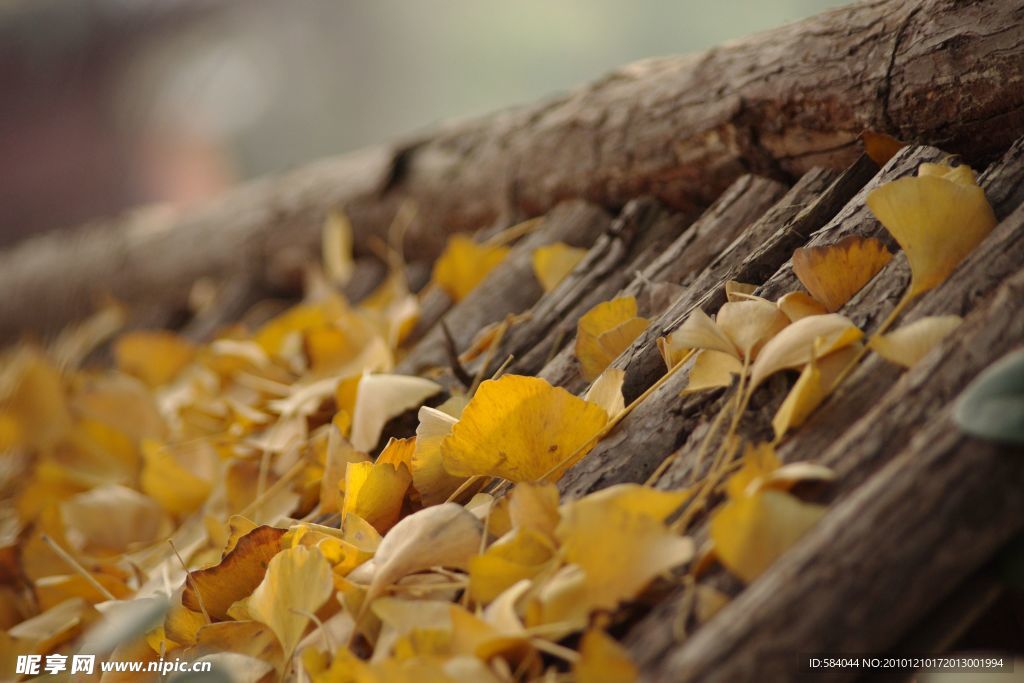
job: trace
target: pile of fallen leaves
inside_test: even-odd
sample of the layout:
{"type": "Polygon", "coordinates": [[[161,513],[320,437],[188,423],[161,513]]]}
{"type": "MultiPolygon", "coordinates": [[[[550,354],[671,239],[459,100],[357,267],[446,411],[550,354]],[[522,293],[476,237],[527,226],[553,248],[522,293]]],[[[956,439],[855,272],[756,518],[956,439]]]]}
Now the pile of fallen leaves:
{"type": "MultiPolygon", "coordinates": [[[[795,252],[792,265],[806,289],[768,302],[750,284],[729,282],[728,300],[713,319],[698,309],[660,345],[669,374],[688,371],[688,392],[735,388],[706,436],[703,474],[685,490],[663,491],[648,485],[620,484],[577,500],[560,500],[555,482],[626,416],[622,372],[608,366],[648,325],[630,296],[599,304],[580,320],[575,348],[591,389],[581,398],[538,378],[510,375],[480,379],[463,392],[425,378],[392,374],[418,315],[420,297],[408,291],[400,260],[392,254],[390,276],[358,306],[338,293],[351,272],[351,230],[339,215],[327,222],[323,269],[301,302],[255,329],[233,325],[202,346],[165,331],[130,331],[113,339],[111,368],[84,362],[117,331],[123,314],[112,306],[43,348],[28,344],[6,351],[0,383],[0,669],[8,676],[19,653],[88,653],[110,660],[209,659],[220,663],[237,682],[299,677],[319,681],[629,681],[637,675],[626,651],[612,636],[624,605],[640,600],[660,583],[695,579],[716,561],[743,582],[752,581],[825,513],[790,493],[796,481],[831,479],[832,472],[809,463],[781,464],[771,443],[743,444],[735,432],[753,392],[773,373],[796,370],[798,378],[774,419],[775,443],[801,424],[870,350],[908,367],[960,322],[957,317],[926,318],[889,333],[890,323],[912,298],[939,284],[996,223],[970,168],[924,164],[916,175],[874,189],[867,204],[901,246],[914,276],[904,301],[867,343],[853,322],[836,312],[893,257],[879,240],[857,238],[795,252]],[[418,418],[415,436],[384,438],[393,420],[414,410],[418,418]],[[710,510],[710,542],[698,551],[688,536],[695,518],[710,510]]],[[[506,245],[456,236],[436,265],[432,285],[458,302],[507,256],[506,245]]],[[[548,292],[578,264],[584,252],[557,243],[533,253],[537,279],[548,292]]],[[[712,589],[697,592],[697,613],[706,620],[729,599],[712,589]]],[[[483,330],[476,346],[485,348],[492,337],[483,330]]]]}

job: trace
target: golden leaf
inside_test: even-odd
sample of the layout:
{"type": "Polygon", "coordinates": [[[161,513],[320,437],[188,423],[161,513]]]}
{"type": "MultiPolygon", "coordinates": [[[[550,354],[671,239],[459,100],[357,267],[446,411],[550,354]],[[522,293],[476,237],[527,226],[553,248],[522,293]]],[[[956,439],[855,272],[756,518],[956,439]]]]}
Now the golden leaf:
{"type": "Polygon", "coordinates": [[[862,348],[862,344],[855,344],[836,351],[819,360],[814,359],[804,367],[799,378],[777,411],[772,422],[776,442],[780,441],[788,430],[802,425],[810,415],[828,396],[835,388],[836,382],[848,365],[854,361],[862,348]]]}
{"type": "Polygon", "coordinates": [[[629,683],[638,679],[639,673],[626,650],[613,639],[600,630],[591,629],[584,634],[580,643],[580,659],[572,664],[576,683],[629,683]]]}
{"type": "MultiPolygon", "coordinates": [[[[603,409],[539,378],[511,375],[506,375],[498,379],[483,382],[449,435],[441,443],[441,452],[445,468],[449,473],[459,476],[487,475],[500,477],[513,481],[535,481],[546,475],[550,470],[590,442],[607,423],[607,414],[603,409]]],[[[565,463],[552,476],[556,478],[572,463],[565,463]]]]}
{"type": "Polygon", "coordinates": [[[270,627],[280,643],[286,659],[290,658],[310,621],[309,615],[314,614],[333,594],[332,572],[329,564],[318,550],[300,545],[280,552],[270,560],[264,577],[247,602],[247,609],[252,618],[270,627]]]}
{"type": "Polygon", "coordinates": [[[789,318],[772,303],[762,299],[752,299],[723,304],[716,316],[716,324],[740,352],[742,357],[754,359],[764,344],[786,327],[790,322],[789,318]]]}
{"type": "Polygon", "coordinates": [[[114,346],[114,354],[117,365],[121,371],[139,378],[150,387],[156,387],[169,383],[195,357],[196,349],[192,343],[170,332],[158,331],[135,331],[120,336],[114,346]]]}
{"type": "Polygon", "coordinates": [[[680,494],[657,492],[657,496],[639,491],[640,487],[619,490],[596,500],[583,499],[566,507],[557,530],[564,562],[578,565],[584,573],[585,595],[574,610],[581,615],[592,609],[614,609],[620,601],[633,598],[657,575],[692,559],[694,551],[692,540],[676,535],[666,527],[662,520],[669,505],[678,506],[680,494]]]}
{"type": "Polygon", "coordinates": [[[407,466],[403,464],[396,466],[389,463],[359,462],[351,462],[347,465],[345,477],[345,494],[343,504],[343,518],[353,514],[366,521],[381,533],[387,532],[398,520],[405,496],[411,482],[411,475],[407,466]]]}
{"type": "Polygon", "coordinates": [[[588,250],[573,247],[561,242],[557,242],[536,248],[532,255],[533,270],[544,291],[549,292],[555,289],[586,255],[588,250]]]}
{"type": "Polygon", "coordinates": [[[921,166],[918,177],[906,177],[885,184],[871,191],[866,200],[868,207],[902,247],[909,261],[912,274],[910,295],[915,296],[939,285],[957,266],[994,228],[997,220],[983,190],[978,186],[969,167],[961,166],[954,168],[932,164],[921,166]]]}
{"type": "Polygon", "coordinates": [[[456,234],[449,237],[445,250],[435,263],[432,276],[433,282],[446,292],[453,301],[458,302],[464,298],[497,266],[504,260],[509,251],[508,247],[476,243],[465,235],[456,234]]]}
{"type": "Polygon", "coordinates": [[[207,443],[197,444],[192,447],[173,448],[148,439],[141,443],[144,462],[141,478],[141,487],[143,492],[155,499],[165,509],[178,517],[192,512],[205,501],[211,489],[210,480],[214,473],[216,454],[210,451],[207,443]],[[198,477],[197,472],[206,475],[198,477]]]}
{"type": "Polygon", "coordinates": [[[182,605],[192,611],[201,612],[204,605],[212,620],[228,620],[228,610],[233,603],[250,595],[263,580],[269,562],[281,549],[281,539],[286,531],[268,526],[259,526],[241,537],[236,544],[215,566],[193,571],[191,579],[187,580],[182,596],[182,605]]]}
{"type": "Polygon", "coordinates": [[[757,285],[735,281],[730,279],[725,282],[724,288],[726,296],[728,302],[735,302],[747,300],[753,295],[757,288],[757,285]]]}
{"type": "Polygon", "coordinates": [[[743,367],[742,363],[734,356],[723,352],[704,349],[696,355],[688,377],[688,382],[683,392],[690,393],[720,387],[726,387],[731,385],[734,375],[741,375],[743,367]]]}
{"type": "Polygon", "coordinates": [[[935,346],[961,324],[962,318],[955,315],[922,318],[884,335],[876,335],[869,340],[868,347],[890,362],[909,368],[922,358],[935,346]]]}
{"type": "Polygon", "coordinates": [[[887,134],[868,130],[862,132],[860,137],[864,146],[865,154],[880,167],[884,166],[899,150],[906,146],[906,144],[887,134]]]}
{"type": "Polygon", "coordinates": [[[422,378],[399,375],[382,375],[366,374],[359,381],[352,418],[351,443],[357,450],[368,451],[376,447],[384,427],[389,420],[411,409],[419,407],[425,400],[441,391],[441,387],[436,383],[422,378]]]}
{"type": "Polygon", "coordinates": [[[492,601],[505,590],[524,579],[531,579],[545,569],[554,557],[555,552],[552,542],[544,535],[528,528],[520,528],[491,545],[485,553],[471,558],[468,563],[470,579],[469,588],[472,599],[483,605],[492,601]]]}
{"type": "Polygon", "coordinates": [[[675,366],[687,351],[694,349],[717,351],[740,358],[739,352],[734,343],[715,322],[701,308],[695,308],[683,323],[666,337],[659,339],[659,349],[669,369],[675,366]]]}
{"type": "Polygon", "coordinates": [[[388,587],[407,575],[436,566],[461,569],[466,567],[469,559],[479,551],[482,529],[480,522],[460,505],[452,503],[443,504],[423,509],[404,518],[392,528],[380,543],[373,560],[374,570],[365,601],[369,604],[388,587]]]}
{"type": "Polygon", "coordinates": [[[762,490],[752,494],[730,499],[711,517],[710,534],[720,561],[732,573],[747,583],[752,582],[824,516],[825,507],[803,503],[787,493],[771,490],[762,490]]]}
{"type": "Polygon", "coordinates": [[[622,392],[625,376],[624,370],[609,367],[595,380],[584,396],[585,400],[601,407],[607,413],[610,420],[615,418],[625,410],[625,400],[622,392]]]}
{"type": "Polygon", "coordinates": [[[600,303],[595,306],[578,320],[575,353],[581,364],[581,371],[585,379],[592,382],[610,365],[613,360],[633,342],[649,325],[649,320],[637,316],[637,306],[635,297],[627,296],[600,303]]]}
{"type": "Polygon", "coordinates": [[[814,315],[822,315],[828,313],[824,305],[805,292],[791,292],[778,299],[777,304],[778,308],[793,322],[814,315]]]}
{"type": "Polygon", "coordinates": [[[848,318],[838,314],[827,314],[803,318],[791,324],[765,344],[751,369],[751,388],[756,387],[765,379],[772,374],[779,371],[803,366],[815,357],[821,357],[859,341],[863,334],[848,318]]]}
{"type": "Polygon", "coordinates": [[[411,466],[413,485],[424,505],[435,505],[443,502],[458,489],[465,479],[448,473],[444,466],[441,451],[441,443],[450,432],[459,419],[441,410],[424,406],[419,409],[419,424],[416,431],[416,443],[411,466]]]}
{"type": "Polygon", "coordinates": [[[838,311],[880,271],[891,260],[892,255],[880,240],[851,235],[832,245],[798,248],[793,254],[792,261],[793,271],[815,300],[822,303],[829,313],[838,311]]]}

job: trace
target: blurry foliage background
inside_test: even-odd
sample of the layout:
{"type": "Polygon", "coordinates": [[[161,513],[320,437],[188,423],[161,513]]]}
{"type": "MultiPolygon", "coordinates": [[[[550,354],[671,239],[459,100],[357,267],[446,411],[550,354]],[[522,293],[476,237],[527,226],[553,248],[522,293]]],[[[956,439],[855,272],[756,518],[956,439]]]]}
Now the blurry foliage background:
{"type": "Polygon", "coordinates": [[[10,243],[21,236],[106,215],[136,204],[160,200],[184,206],[211,196],[239,180],[412,132],[443,119],[478,114],[511,104],[529,102],[595,78],[620,65],[644,57],[690,52],[843,4],[842,0],[719,0],[715,2],[652,0],[517,0],[513,2],[455,0],[0,0],[0,243],[10,243]]]}

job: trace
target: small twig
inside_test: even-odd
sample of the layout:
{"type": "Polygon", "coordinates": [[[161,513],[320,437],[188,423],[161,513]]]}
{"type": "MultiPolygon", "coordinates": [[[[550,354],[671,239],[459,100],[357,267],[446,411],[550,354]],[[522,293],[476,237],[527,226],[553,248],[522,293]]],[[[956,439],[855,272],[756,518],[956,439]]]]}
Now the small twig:
{"type": "Polygon", "coordinates": [[[168,538],[168,542],[174,554],[177,558],[186,574],[188,581],[190,581],[197,597],[201,611],[207,623],[211,623],[212,621],[206,608],[198,583],[184,561],[174,544],[173,539],[168,538]]]}
{"type": "Polygon", "coordinates": [[[79,574],[108,600],[115,601],[118,599],[105,587],[82,565],[69,553],[47,534],[43,533],[40,538],[67,564],[79,574]]]}

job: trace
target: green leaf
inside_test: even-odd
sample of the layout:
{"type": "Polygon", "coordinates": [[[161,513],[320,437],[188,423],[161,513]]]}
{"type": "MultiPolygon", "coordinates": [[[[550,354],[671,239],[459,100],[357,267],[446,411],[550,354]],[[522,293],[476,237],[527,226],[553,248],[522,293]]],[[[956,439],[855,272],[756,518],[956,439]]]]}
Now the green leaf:
{"type": "Polygon", "coordinates": [[[1008,354],[981,373],[965,390],[955,404],[953,417],[960,429],[969,434],[984,439],[1024,446],[1024,348],[1008,354]]]}

